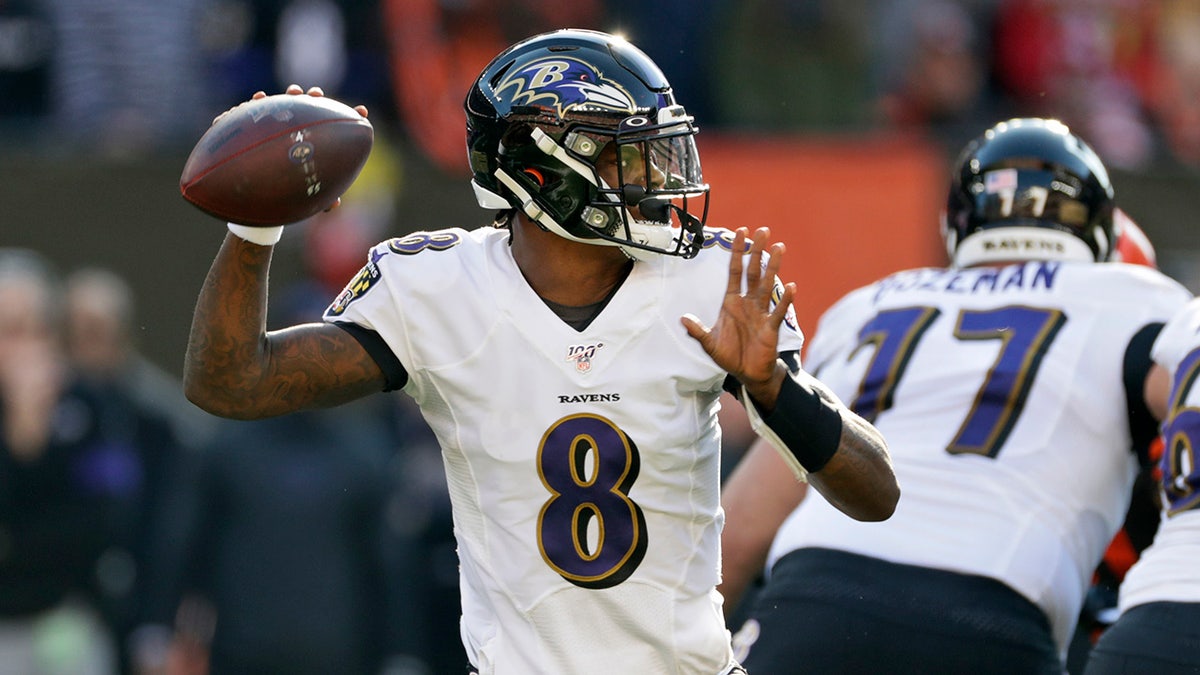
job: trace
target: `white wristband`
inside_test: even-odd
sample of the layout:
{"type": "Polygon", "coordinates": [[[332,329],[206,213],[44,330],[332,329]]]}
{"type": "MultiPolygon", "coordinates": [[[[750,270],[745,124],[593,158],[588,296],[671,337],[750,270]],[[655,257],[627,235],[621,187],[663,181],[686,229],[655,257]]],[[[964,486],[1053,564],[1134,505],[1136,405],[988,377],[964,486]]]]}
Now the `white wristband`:
{"type": "Polygon", "coordinates": [[[272,246],[278,242],[283,234],[284,226],[265,227],[251,227],[240,225],[233,223],[228,223],[228,228],[230,232],[246,241],[262,246],[272,246]]]}

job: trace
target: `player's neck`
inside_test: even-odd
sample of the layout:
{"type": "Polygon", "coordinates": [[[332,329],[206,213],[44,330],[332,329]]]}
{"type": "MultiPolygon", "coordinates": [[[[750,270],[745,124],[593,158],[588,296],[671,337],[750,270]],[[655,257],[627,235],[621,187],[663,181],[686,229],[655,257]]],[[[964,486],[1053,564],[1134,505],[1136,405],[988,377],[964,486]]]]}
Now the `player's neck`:
{"type": "Polygon", "coordinates": [[[617,248],[570,241],[553,233],[543,231],[535,225],[515,217],[509,226],[513,227],[512,254],[523,275],[535,293],[544,299],[562,305],[577,307],[602,302],[625,279],[633,262],[617,248]]]}

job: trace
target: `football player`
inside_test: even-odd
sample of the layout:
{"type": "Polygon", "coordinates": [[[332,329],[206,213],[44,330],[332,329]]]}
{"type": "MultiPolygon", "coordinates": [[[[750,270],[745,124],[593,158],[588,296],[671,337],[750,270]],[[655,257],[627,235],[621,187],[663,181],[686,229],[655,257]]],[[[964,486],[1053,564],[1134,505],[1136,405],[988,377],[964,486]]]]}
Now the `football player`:
{"type": "Polygon", "coordinates": [[[1153,346],[1154,364],[1147,389],[1147,401],[1163,421],[1164,452],[1160,464],[1161,519],[1153,543],[1145,549],[1126,575],[1119,589],[1118,618],[1101,636],[1090,654],[1085,673],[1089,675],[1130,675],[1149,672],[1167,674],[1200,673],[1200,572],[1196,563],[1200,550],[1200,441],[1200,420],[1196,414],[1200,392],[1195,385],[1200,353],[1200,301],[1194,301],[1167,323],[1153,346]]]}
{"type": "Polygon", "coordinates": [[[805,478],[853,517],[878,521],[892,514],[899,492],[881,436],[798,367],[801,338],[790,304],[796,288],[776,280],[784,245],[770,243],[768,229],[730,231],[705,228],[707,194],[694,141],[696,128],[654,62],[618,36],[566,29],[520,41],[486,66],[466,98],[468,156],[478,203],[497,212],[493,227],[422,232],[385,241],[370,250],[367,264],[325,311],[324,322],[264,333],[267,273],[275,232],[232,225],[199,296],[187,356],[185,390],[199,406],[218,415],[253,419],[401,388],[415,399],[441,444],[453,507],[463,605],[461,633],[472,667],[482,675],[636,672],[708,675],[738,672],[716,586],[720,537],[718,399],[724,387],[737,393],[796,479],[805,478]]]}
{"type": "MultiPolygon", "coordinates": [[[[1143,399],[1151,345],[1162,323],[1191,298],[1183,286],[1145,265],[1112,264],[1114,193],[1105,168],[1093,150],[1058,120],[1015,118],[992,127],[965,148],[953,173],[943,229],[952,265],[899,272],[844,296],[821,317],[806,358],[819,378],[886,437],[904,494],[892,519],[878,523],[854,522],[812,491],[801,501],[795,486],[776,481],[777,461],[752,452],[726,485],[726,553],[765,561],[770,574],[736,640],[749,672],[793,673],[798,664],[818,673],[1060,673],[1091,575],[1124,518],[1137,470],[1157,426],[1143,399]]],[[[743,566],[726,569],[730,603],[745,583],[743,566]]]]}

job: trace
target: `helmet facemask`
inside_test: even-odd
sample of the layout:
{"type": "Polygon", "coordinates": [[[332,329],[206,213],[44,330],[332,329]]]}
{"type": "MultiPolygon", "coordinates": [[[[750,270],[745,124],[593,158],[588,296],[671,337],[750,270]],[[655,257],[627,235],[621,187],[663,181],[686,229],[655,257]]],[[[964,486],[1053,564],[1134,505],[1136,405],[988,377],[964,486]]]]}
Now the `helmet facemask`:
{"type": "Polygon", "coordinates": [[[616,246],[636,260],[659,254],[694,257],[703,243],[703,226],[707,210],[707,185],[703,183],[691,118],[678,106],[662,109],[659,122],[642,115],[623,118],[616,130],[597,124],[580,123],[565,131],[531,124],[502,142],[501,157],[494,176],[518,198],[518,207],[539,225],[565,238],[587,243],[616,246]]]}

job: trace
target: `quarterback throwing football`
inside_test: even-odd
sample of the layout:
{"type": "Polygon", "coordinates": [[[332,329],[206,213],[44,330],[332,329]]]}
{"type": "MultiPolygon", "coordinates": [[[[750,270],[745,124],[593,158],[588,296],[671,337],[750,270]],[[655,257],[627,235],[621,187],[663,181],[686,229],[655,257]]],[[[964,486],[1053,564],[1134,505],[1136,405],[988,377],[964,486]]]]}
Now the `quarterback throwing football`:
{"type": "Polygon", "coordinates": [[[717,592],[720,535],[718,398],[725,388],[739,395],[760,430],[793,470],[855,519],[887,519],[899,494],[883,438],[798,367],[802,337],[790,308],[795,289],[776,280],[784,245],[770,242],[768,229],[730,231],[705,228],[707,194],[694,141],[695,127],[654,62],[623,39],[593,31],[563,30],[526,39],[503,52],[482,72],[466,98],[468,154],[479,204],[498,213],[491,227],[416,233],[380,243],[318,323],[265,332],[266,278],[274,235],[232,226],[200,294],[188,348],[185,384],[190,399],[215,415],[256,418],[340,403],[379,391],[401,389],[414,398],[440,441],[454,511],[463,605],[461,634],[473,668],[482,675],[613,673],[718,675],[738,671],[717,592]]]}

